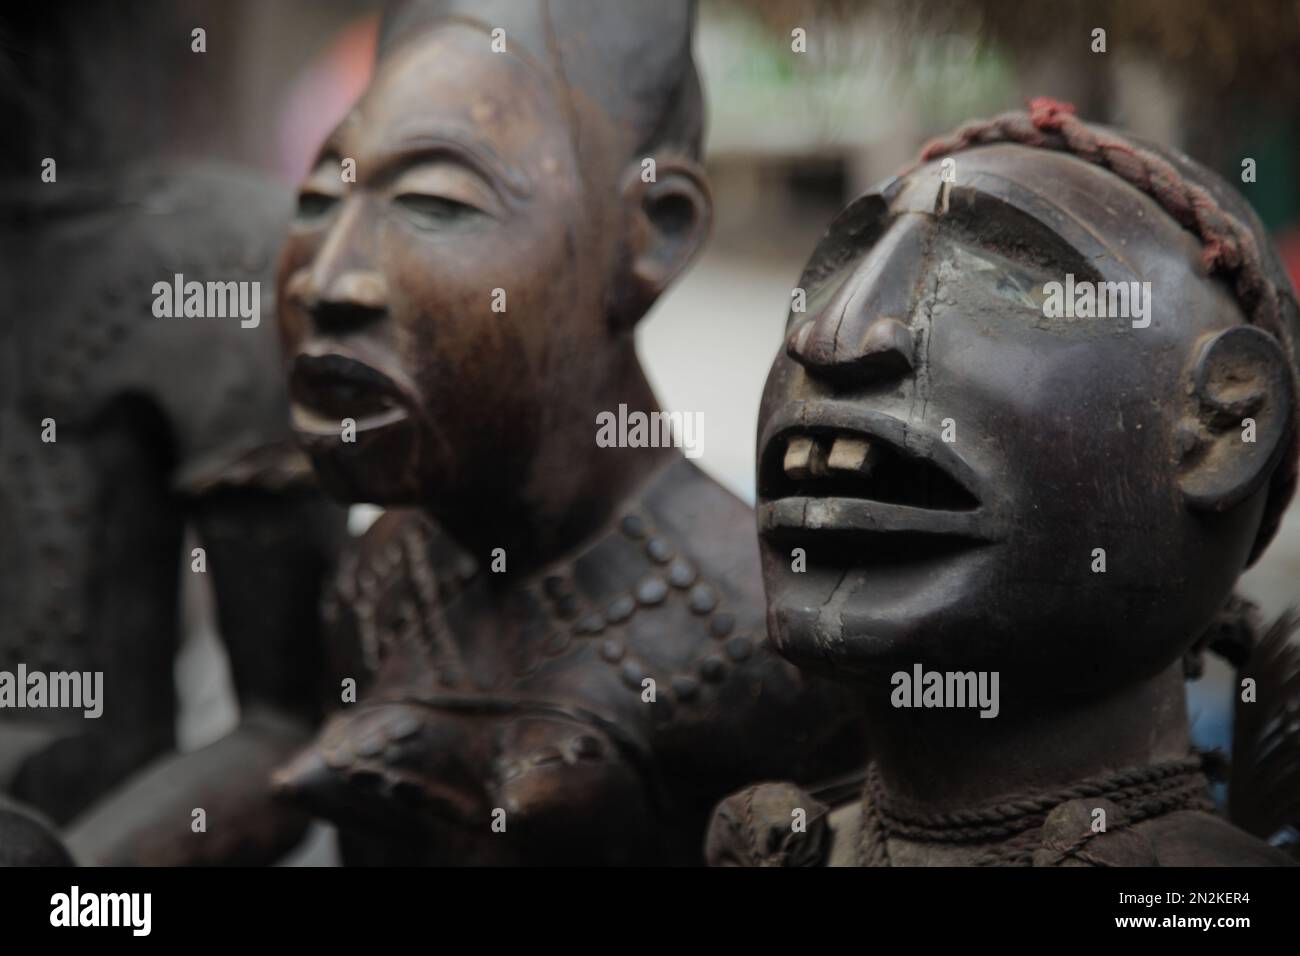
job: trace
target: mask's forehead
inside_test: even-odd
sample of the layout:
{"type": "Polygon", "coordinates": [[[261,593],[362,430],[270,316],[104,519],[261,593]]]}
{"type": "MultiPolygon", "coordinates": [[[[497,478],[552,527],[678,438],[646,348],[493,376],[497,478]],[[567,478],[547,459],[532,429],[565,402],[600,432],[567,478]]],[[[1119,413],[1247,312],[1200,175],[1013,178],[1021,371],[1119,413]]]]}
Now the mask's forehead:
{"type": "Polygon", "coordinates": [[[485,31],[484,43],[494,39],[508,50],[545,65],[558,84],[575,99],[590,102],[613,125],[625,131],[628,139],[637,144],[653,137],[685,83],[696,81],[691,46],[695,0],[631,0],[615,3],[604,0],[398,0],[387,7],[380,35],[379,56],[382,60],[408,39],[450,19],[470,20],[485,31]]]}
{"type": "Polygon", "coordinates": [[[949,216],[1000,240],[1014,243],[1014,233],[1002,235],[1001,218],[1011,227],[1019,226],[1037,241],[1070,248],[1075,255],[1059,255],[1057,249],[1046,249],[1044,259],[1061,258],[1063,266],[1072,266],[1071,258],[1083,258],[1097,274],[1119,270],[1130,278],[1151,271],[1150,258],[1184,257],[1193,264],[1200,260],[1201,244],[1148,196],[1109,171],[1068,154],[1020,146],[1000,145],[968,150],[921,168],[907,178],[891,208],[896,209],[929,209],[938,217],[949,216]]]}
{"type": "Polygon", "coordinates": [[[1209,283],[1202,285],[1201,244],[1150,198],[1114,174],[1072,156],[1013,144],[973,148],[916,169],[852,203],[837,219],[809,262],[801,285],[811,293],[826,282],[830,282],[903,217],[919,215],[933,220],[938,237],[988,248],[1006,258],[1023,261],[1062,279],[1066,274],[1095,282],[1108,281],[1169,283],[1160,297],[1183,302],[1202,288],[1210,296],[1209,283]]]}
{"type": "Polygon", "coordinates": [[[474,27],[445,21],[421,35],[421,43],[405,45],[384,60],[359,105],[341,124],[339,132],[359,135],[362,129],[381,149],[442,137],[452,138],[484,155],[496,171],[505,173],[506,185],[518,185],[520,172],[501,168],[522,159],[523,145],[539,139],[553,140],[558,137],[543,135],[563,128],[567,118],[546,73],[535,62],[514,55],[494,56],[480,40],[474,27]]]}
{"type": "MultiPolygon", "coordinates": [[[[1163,214],[1149,220],[1169,228],[1171,221],[1194,236],[1200,247],[1202,265],[1231,288],[1244,319],[1268,331],[1289,347],[1294,362],[1300,363],[1295,345],[1300,320],[1295,291],[1263,225],[1240,193],[1219,176],[1179,152],[1075,119],[1072,107],[1044,98],[1031,100],[1029,113],[1008,113],[994,119],[963,124],[952,136],[931,141],[922,151],[923,158],[947,165],[953,177],[960,157],[976,155],[985,150],[1018,152],[1030,162],[1048,162],[1048,156],[1081,162],[1150,198],[1163,214]]],[[[1100,189],[1115,189],[1114,180],[1100,189]]]]}

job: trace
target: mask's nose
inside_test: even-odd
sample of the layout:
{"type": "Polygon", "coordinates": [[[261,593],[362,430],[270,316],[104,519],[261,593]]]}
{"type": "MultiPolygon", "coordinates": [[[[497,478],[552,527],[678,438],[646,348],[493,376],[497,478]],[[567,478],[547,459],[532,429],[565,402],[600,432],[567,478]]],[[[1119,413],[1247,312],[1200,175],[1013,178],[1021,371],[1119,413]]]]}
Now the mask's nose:
{"type": "Polygon", "coordinates": [[[290,277],[286,290],[289,301],[305,310],[311,318],[318,333],[344,333],[358,329],[382,317],[387,312],[389,295],[385,277],[375,266],[364,206],[360,203],[347,203],[311,262],[290,277]]]}
{"type": "Polygon", "coordinates": [[[909,374],[915,361],[915,340],[909,323],[922,291],[926,269],[925,254],[932,224],[920,216],[902,219],[877,242],[842,283],[824,309],[797,324],[790,330],[786,346],[787,353],[811,374],[838,387],[861,386],[909,374]]]}

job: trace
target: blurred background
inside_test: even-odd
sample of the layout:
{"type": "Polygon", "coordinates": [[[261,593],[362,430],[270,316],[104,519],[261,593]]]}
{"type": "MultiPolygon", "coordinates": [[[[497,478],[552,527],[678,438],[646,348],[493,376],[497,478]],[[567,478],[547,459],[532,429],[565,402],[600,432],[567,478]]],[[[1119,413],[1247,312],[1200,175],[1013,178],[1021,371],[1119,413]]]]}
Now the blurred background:
{"type": "MultiPolygon", "coordinates": [[[[760,389],[781,338],[791,288],[822,231],[842,204],[910,160],[924,141],[967,120],[1021,107],[1029,96],[1048,95],[1075,103],[1082,115],[1182,149],[1237,184],[1278,239],[1295,282],[1300,270],[1300,0],[1098,0],[1094,2],[907,0],[702,0],[695,49],[709,112],[706,153],[716,201],[715,236],[692,270],[659,304],[637,333],[642,358],[665,408],[705,415],[703,467],[748,502],[753,500],[753,449],[760,389]],[[1242,160],[1255,159],[1256,182],[1241,182],[1242,160]],[[803,31],[804,52],[792,50],[796,30],[803,31]]],[[[68,16],[103,18],[103,30],[83,30],[88,46],[76,65],[97,95],[137,102],[127,128],[85,131],[98,153],[219,159],[259,169],[292,185],[305,173],[318,144],[364,86],[369,72],[379,5],[371,0],[128,0],[122,4],[68,4],[68,16]],[[189,52],[190,29],[207,30],[207,55],[189,52]]],[[[180,729],[182,745],[196,747],[223,734],[236,718],[205,594],[193,589],[186,600],[191,636],[178,666],[186,697],[180,729]]],[[[1300,509],[1293,508],[1278,539],[1241,587],[1271,617],[1300,599],[1300,509]]],[[[1198,743],[1228,747],[1233,687],[1227,666],[1212,663],[1191,702],[1198,743]]],[[[362,507],[353,514],[357,531],[374,515],[362,507]]],[[[205,578],[186,574],[190,589],[205,578]]]]}

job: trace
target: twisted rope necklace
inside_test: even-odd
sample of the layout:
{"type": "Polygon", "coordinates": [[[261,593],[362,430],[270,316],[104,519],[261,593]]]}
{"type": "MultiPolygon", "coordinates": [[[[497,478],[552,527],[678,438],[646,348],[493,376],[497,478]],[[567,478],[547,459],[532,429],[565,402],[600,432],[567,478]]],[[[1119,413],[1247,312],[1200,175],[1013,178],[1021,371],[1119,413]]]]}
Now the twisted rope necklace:
{"type": "Polygon", "coordinates": [[[1109,800],[1125,811],[1125,826],[1180,810],[1211,810],[1201,756],[1193,756],[1179,760],[1128,768],[1091,778],[1054,790],[1013,795],[993,805],[942,813],[926,813],[891,800],[884,790],[876,764],[868,766],[856,859],[859,866],[892,866],[887,839],[897,837],[916,842],[955,845],[1002,840],[1001,844],[979,855],[970,866],[1002,865],[1029,866],[1040,843],[1039,831],[1051,810],[1064,803],[1085,797],[1109,800]]]}

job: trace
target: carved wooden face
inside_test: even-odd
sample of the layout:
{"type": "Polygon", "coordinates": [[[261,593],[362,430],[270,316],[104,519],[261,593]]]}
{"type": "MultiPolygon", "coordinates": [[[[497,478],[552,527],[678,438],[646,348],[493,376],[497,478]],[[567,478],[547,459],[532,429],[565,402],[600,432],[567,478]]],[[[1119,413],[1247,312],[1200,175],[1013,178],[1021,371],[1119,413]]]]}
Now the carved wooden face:
{"type": "Polygon", "coordinates": [[[937,162],[855,202],[833,225],[806,274],[807,311],[790,315],[787,342],[768,378],[760,417],[758,495],[771,633],[784,654],[801,665],[878,678],[916,663],[946,670],[1000,670],[1004,694],[1022,696],[1114,686],[1154,672],[1174,661],[1226,598],[1253,548],[1272,472],[1289,445],[1294,389],[1288,356],[1271,336],[1242,324],[1242,313],[1225,284],[1202,274],[1199,243],[1147,197],[1112,174],[1071,157],[1015,145],[959,152],[951,184],[937,162]],[[1054,314],[1068,288],[1077,307],[1086,281],[1107,298],[1108,317],[1054,314]],[[1150,299],[1119,306],[1117,288],[1115,282],[1150,299]]]}
{"type": "MultiPolygon", "coordinates": [[[[444,25],[398,48],[384,60],[366,94],[326,143],[301,193],[299,210],[283,252],[279,280],[282,340],[289,366],[294,425],[331,491],[344,499],[394,503],[451,501],[478,493],[526,499],[574,446],[591,446],[592,427],[579,401],[589,395],[613,345],[604,310],[614,251],[607,226],[617,209],[608,171],[581,165],[572,140],[571,123],[550,76],[521,54],[492,52],[489,35],[468,25],[444,25]],[[355,182],[344,182],[348,159],[355,162],[355,182]],[[344,418],[355,422],[355,441],[347,441],[344,418]]],[[[583,154],[601,155],[598,142],[583,154]]]]}

